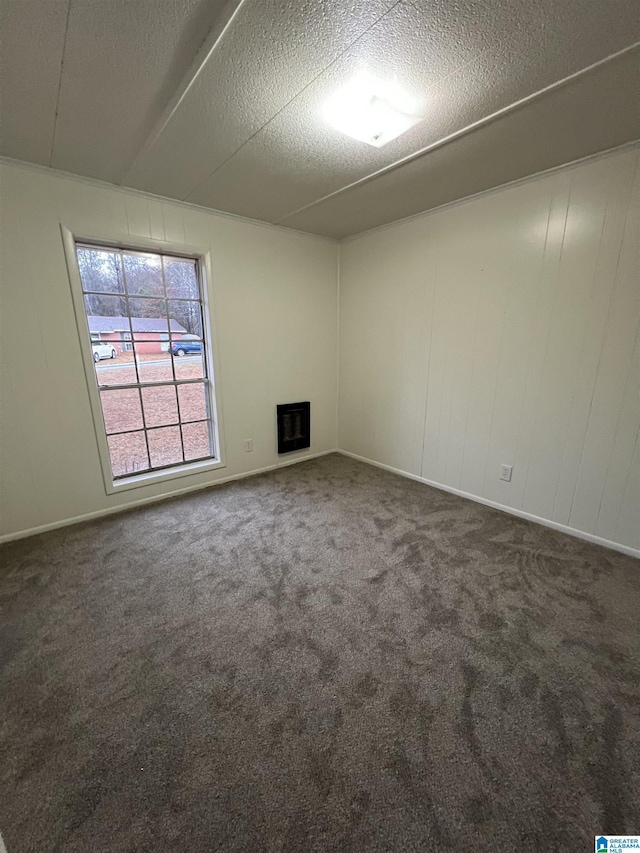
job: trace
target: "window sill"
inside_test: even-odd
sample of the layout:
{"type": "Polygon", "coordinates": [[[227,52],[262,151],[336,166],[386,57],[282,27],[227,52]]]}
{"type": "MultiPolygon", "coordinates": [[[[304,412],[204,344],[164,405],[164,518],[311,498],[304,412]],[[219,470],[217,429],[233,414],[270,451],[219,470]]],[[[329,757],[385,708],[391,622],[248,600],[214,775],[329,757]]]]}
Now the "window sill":
{"type": "Polygon", "coordinates": [[[105,482],[105,487],[107,494],[116,494],[136,488],[152,485],[163,482],[226,467],[226,463],[221,460],[212,459],[208,460],[185,464],[174,468],[160,471],[150,471],[115,481],[105,482]]]}

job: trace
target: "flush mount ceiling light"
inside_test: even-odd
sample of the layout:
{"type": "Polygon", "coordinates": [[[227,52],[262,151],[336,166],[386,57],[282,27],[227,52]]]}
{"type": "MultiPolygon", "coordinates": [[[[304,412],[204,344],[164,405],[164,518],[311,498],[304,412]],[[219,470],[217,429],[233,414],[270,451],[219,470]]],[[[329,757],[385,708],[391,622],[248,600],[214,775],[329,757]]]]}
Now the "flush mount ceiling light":
{"type": "Polygon", "coordinates": [[[330,98],[324,109],[325,118],[333,127],[349,136],[379,148],[408,130],[424,118],[418,112],[420,104],[397,84],[375,78],[368,73],[362,72],[343,88],[330,98]]]}

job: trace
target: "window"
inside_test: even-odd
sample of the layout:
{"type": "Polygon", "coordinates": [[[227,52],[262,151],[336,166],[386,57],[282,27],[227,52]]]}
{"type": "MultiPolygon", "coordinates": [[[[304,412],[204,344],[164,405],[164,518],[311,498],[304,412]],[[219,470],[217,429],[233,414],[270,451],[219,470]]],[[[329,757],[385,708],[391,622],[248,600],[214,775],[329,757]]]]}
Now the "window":
{"type": "Polygon", "coordinates": [[[190,471],[200,463],[220,463],[215,411],[210,343],[207,339],[200,261],[196,258],[77,242],[74,246],[83,296],[73,295],[77,302],[81,300],[87,328],[95,383],[112,484],[124,484],[143,475],[190,471]]]}

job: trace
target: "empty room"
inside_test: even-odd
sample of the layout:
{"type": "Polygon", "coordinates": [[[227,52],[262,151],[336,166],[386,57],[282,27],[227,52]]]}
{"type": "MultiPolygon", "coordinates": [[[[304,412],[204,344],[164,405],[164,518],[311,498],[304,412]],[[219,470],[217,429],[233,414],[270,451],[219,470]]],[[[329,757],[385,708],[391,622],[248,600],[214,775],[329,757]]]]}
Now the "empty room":
{"type": "Polygon", "coordinates": [[[542,853],[640,851],[640,13],[632,0],[0,0],[0,853],[542,853]]]}

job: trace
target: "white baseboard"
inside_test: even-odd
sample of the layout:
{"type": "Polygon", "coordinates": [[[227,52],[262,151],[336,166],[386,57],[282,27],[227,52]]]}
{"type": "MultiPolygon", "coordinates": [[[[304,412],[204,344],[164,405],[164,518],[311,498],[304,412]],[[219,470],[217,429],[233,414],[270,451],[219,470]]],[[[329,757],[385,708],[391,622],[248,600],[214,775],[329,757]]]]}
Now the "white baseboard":
{"type": "Polygon", "coordinates": [[[422,477],[339,448],[335,448],[317,453],[310,454],[257,469],[229,476],[207,483],[189,486],[159,495],[144,498],[121,505],[104,509],[0,536],[0,544],[24,538],[67,526],[96,519],[185,494],[210,488],[230,482],[247,478],[337,452],[343,455],[371,465],[507,513],[636,558],[640,558],[640,550],[522,511],[422,477]]]}
{"type": "Polygon", "coordinates": [[[365,463],[436,488],[441,490],[505,512],[511,515],[542,525],[578,538],[622,553],[633,557],[640,558],[640,550],[589,533],[563,524],[516,509],[423,477],[393,467],[339,448],[338,453],[365,463]]]}
{"type": "Polygon", "coordinates": [[[233,481],[247,478],[337,452],[337,448],[309,454],[250,471],[224,477],[208,483],[193,485],[173,490],[164,494],[143,498],[113,507],[103,509],[77,516],[0,536],[0,544],[21,539],[56,529],[126,511],[141,506],[158,502],[188,493],[207,489],[233,481]]]}

